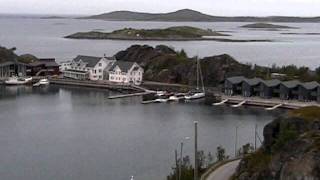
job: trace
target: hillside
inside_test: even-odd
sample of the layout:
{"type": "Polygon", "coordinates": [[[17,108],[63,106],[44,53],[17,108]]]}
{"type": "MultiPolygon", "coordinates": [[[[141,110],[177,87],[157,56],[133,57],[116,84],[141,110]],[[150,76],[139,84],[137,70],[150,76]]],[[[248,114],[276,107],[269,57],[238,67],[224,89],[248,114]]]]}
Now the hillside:
{"type": "Polygon", "coordinates": [[[295,17],[281,16],[259,17],[253,17],[241,16],[235,17],[215,16],[204,14],[200,12],[189,9],[183,9],[174,12],[166,13],[145,13],[141,12],[123,11],[115,11],[113,12],[78,18],[81,19],[96,19],[114,21],[167,21],[176,22],[174,21],[181,22],[193,21],[200,22],[320,22],[320,17],[295,17]]]}
{"type": "Polygon", "coordinates": [[[9,49],[0,46],[0,65],[1,63],[10,62],[18,62],[16,61],[23,63],[30,63],[38,60],[38,58],[30,54],[18,55],[14,52],[17,49],[13,48],[9,49]]]}
{"type": "Polygon", "coordinates": [[[233,178],[233,180],[267,180],[271,179],[275,180],[298,179],[320,179],[320,107],[306,107],[301,109],[292,111],[287,115],[277,119],[265,126],[263,134],[264,134],[264,140],[262,148],[256,152],[246,157],[241,161],[236,173],[233,178]]]}
{"type": "MultiPolygon", "coordinates": [[[[117,60],[130,61],[136,61],[145,68],[144,78],[145,80],[162,82],[169,83],[175,83],[192,85],[196,85],[196,62],[195,58],[189,58],[184,51],[176,51],[173,49],[163,45],[156,46],[155,48],[147,45],[142,46],[140,45],[134,45],[123,51],[118,52],[115,56],[117,60]]],[[[244,75],[248,76],[255,73],[249,68],[251,67],[240,63],[230,56],[225,54],[221,55],[213,56],[201,59],[201,66],[204,79],[204,83],[206,87],[211,87],[219,85],[223,81],[225,77],[240,75],[244,75]]]]}

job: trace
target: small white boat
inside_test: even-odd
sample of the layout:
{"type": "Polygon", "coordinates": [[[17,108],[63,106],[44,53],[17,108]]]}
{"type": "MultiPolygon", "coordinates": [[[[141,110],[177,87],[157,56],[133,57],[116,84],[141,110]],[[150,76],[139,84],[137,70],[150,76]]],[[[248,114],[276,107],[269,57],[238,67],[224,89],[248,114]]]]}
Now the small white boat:
{"type": "Polygon", "coordinates": [[[189,94],[191,95],[186,95],[185,98],[187,100],[191,100],[200,99],[205,97],[205,93],[203,92],[197,92],[199,93],[189,94]]]}
{"type": "Polygon", "coordinates": [[[191,92],[184,96],[185,100],[188,101],[204,98],[205,98],[205,89],[203,79],[200,63],[199,59],[197,59],[197,85],[196,90],[195,92],[191,92]],[[201,87],[202,87],[200,91],[199,83],[201,83],[201,87]]]}
{"type": "Polygon", "coordinates": [[[48,85],[50,83],[48,79],[42,79],[39,81],[40,85],[48,85]]]}
{"type": "Polygon", "coordinates": [[[32,77],[28,78],[17,77],[13,76],[15,77],[11,77],[7,80],[5,82],[6,85],[23,85],[28,83],[32,81],[32,77]]]}
{"type": "Polygon", "coordinates": [[[180,100],[185,98],[186,97],[182,94],[175,94],[177,95],[173,95],[169,97],[168,101],[180,101],[180,100]]]}
{"type": "Polygon", "coordinates": [[[155,99],[154,102],[159,103],[163,103],[168,102],[168,99],[167,99],[157,98],[159,99],[155,99]]]}
{"type": "Polygon", "coordinates": [[[49,80],[47,79],[41,79],[40,81],[32,85],[35,87],[37,87],[43,85],[48,85],[49,84],[49,80]]]}
{"type": "Polygon", "coordinates": [[[163,96],[168,92],[165,91],[156,91],[156,96],[163,96]]]}

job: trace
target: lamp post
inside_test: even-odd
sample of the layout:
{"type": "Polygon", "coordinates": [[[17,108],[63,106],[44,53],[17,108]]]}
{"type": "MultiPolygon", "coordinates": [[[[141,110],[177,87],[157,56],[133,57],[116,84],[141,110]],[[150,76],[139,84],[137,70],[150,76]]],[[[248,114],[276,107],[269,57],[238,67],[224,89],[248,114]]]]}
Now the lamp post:
{"type": "Polygon", "coordinates": [[[198,152],[197,148],[198,150],[197,143],[197,129],[198,121],[194,121],[194,130],[195,132],[194,137],[195,135],[194,140],[194,159],[195,163],[193,164],[195,164],[194,169],[194,180],[197,180],[198,178],[198,158],[197,156],[198,152]]]}
{"type": "MultiPolygon", "coordinates": [[[[181,180],[182,170],[182,166],[183,152],[183,139],[180,144],[180,154],[179,169],[179,175],[178,178],[179,176],[178,180],[181,180]]],[[[191,138],[189,137],[185,137],[184,140],[188,140],[191,138]]]]}

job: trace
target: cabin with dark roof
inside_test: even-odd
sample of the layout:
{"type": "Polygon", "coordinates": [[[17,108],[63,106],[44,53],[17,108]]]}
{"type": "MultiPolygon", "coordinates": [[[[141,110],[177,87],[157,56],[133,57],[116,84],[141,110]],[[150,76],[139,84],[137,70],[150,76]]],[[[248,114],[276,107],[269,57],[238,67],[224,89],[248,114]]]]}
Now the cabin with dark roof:
{"type": "Polygon", "coordinates": [[[260,97],[263,98],[269,99],[273,97],[275,97],[279,98],[280,96],[280,87],[281,81],[276,79],[272,79],[274,80],[270,80],[262,81],[260,84],[260,97]]]}
{"type": "Polygon", "coordinates": [[[260,84],[263,80],[260,78],[255,78],[251,79],[245,79],[242,84],[242,94],[244,97],[259,96],[260,94],[260,84]]]}
{"type": "Polygon", "coordinates": [[[313,81],[311,82],[304,83],[299,85],[299,100],[302,101],[317,101],[319,97],[318,96],[318,90],[320,86],[319,82],[313,81]]]}
{"type": "Polygon", "coordinates": [[[246,79],[245,77],[241,76],[237,76],[235,77],[231,77],[226,79],[224,83],[224,91],[225,95],[231,96],[234,95],[241,95],[242,93],[242,84],[246,79]]]}
{"type": "Polygon", "coordinates": [[[286,100],[290,100],[299,99],[299,86],[301,83],[302,82],[295,80],[291,80],[293,81],[286,81],[281,83],[280,86],[280,99],[286,100]]]}

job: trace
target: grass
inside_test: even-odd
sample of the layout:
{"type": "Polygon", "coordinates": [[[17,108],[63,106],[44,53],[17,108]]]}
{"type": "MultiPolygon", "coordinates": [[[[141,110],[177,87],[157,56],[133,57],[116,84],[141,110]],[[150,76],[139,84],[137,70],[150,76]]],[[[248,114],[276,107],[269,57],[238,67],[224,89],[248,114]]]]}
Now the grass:
{"type": "Polygon", "coordinates": [[[309,121],[320,120],[320,107],[314,106],[308,106],[310,107],[306,107],[291,111],[290,113],[289,111],[289,116],[293,117],[297,117],[302,118],[309,121]]]}

